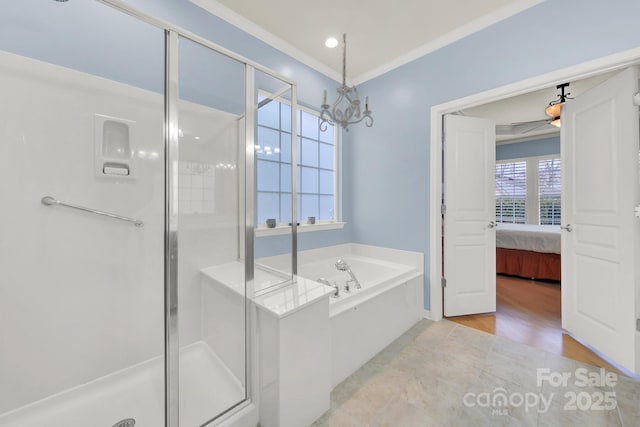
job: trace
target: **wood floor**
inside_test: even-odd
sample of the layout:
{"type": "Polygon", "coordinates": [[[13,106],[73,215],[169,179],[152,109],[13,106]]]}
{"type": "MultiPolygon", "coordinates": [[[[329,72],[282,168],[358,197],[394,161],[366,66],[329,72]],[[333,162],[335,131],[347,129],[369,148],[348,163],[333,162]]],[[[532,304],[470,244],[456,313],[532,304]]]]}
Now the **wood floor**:
{"type": "Polygon", "coordinates": [[[497,292],[497,313],[450,317],[448,320],[515,341],[535,347],[582,362],[605,368],[614,372],[629,375],[625,369],[617,366],[601,357],[593,351],[579,342],[561,328],[561,297],[560,284],[556,282],[544,282],[499,275],[496,282],[497,292]]]}

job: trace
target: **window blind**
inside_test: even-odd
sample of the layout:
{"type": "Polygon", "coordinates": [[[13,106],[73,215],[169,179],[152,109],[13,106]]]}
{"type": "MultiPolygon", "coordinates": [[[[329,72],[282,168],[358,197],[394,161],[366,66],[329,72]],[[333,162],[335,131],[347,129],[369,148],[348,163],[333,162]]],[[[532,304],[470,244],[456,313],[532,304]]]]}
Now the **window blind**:
{"type": "Polygon", "coordinates": [[[539,160],[538,165],[539,186],[540,218],[540,224],[553,225],[560,225],[561,217],[561,163],[559,158],[539,160]]]}
{"type": "Polygon", "coordinates": [[[526,200],[527,196],[526,189],[526,161],[520,161],[518,162],[496,163],[496,222],[525,224],[526,220],[526,200]]]}

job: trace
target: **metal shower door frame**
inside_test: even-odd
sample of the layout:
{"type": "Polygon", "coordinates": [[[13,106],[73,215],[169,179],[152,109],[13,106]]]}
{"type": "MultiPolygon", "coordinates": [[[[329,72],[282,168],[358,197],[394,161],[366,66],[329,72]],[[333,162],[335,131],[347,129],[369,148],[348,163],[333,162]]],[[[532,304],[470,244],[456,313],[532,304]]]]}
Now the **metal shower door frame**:
{"type": "MultiPolygon", "coordinates": [[[[179,147],[178,123],[179,113],[178,107],[179,93],[178,39],[182,37],[243,64],[245,68],[245,131],[246,135],[245,148],[245,176],[245,341],[246,394],[243,401],[213,419],[218,419],[225,414],[235,413],[250,405],[255,398],[255,386],[252,372],[255,361],[255,352],[250,339],[254,332],[250,298],[253,291],[254,269],[254,206],[255,188],[253,179],[255,160],[254,148],[257,105],[255,99],[255,70],[260,71],[285,83],[291,85],[293,130],[295,129],[296,85],[292,80],[189,31],[136,9],[120,0],[95,0],[101,3],[163,30],[165,34],[164,150],[165,156],[164,263],[165,324],[165,427],[179,427],[179,357],[178,310],[178,240],[179,233],[177,209],[178,203],[177,171],[179,147]]],[[[297,229],[293,220],[292,233],[292,273],[297,274],[297,229]]],[[[296,213],[295,168],[292,168],[292,212],[296,213]]],[[[292,151],[296,148],[294,131],[292,133],[292,151]]]]}

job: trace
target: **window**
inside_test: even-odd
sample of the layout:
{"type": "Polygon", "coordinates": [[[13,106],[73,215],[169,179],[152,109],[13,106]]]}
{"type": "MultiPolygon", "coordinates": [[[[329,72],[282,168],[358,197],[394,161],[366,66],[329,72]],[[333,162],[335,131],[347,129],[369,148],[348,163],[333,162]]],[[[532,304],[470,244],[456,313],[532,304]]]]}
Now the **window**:
{"type": "Polygon", "coordinates": [[[555,225],[560,225],[561,215],[560,203],[561,187],[561,166],[559,157],[551,159],[543,159],[538,161],[539,201],[539,212],[540,224],[555,225]]]}
{"type": "MultiPolygon", "coordinates": [[[[264,224],[267,218],[275,218],[278,223],[291,223],[291,172],[292,162],[290,145],[291,107],[284,102],[272,101],[261,107],[257,113],[258,122],[256,140],[257,224],[264,224]]],[[[297,116],[297,202],[298,222],[305,223],[308,217],[315,217],[317,221],[336,221],[336,133],[334,126],[328,125],[326,131],[321,132],[319,128],[319,114],[300,107],[297,116]]]]}
{"type": "Polygon", "coordinates": [[[496,221],[506,223],[517,223],[522,224],[526,222],[526,207],[527,191],[526,168],[527,164],[524,160],[519,162],[496,163],[496,221]]]}
{"type": "Polygon", "coordinates": [[[524,159],[512,160],[496,163],[496,221],[506,223],[556,225],[560,225],[561,215],[560,201],[561,193],[561,165],[560,158],[547,156],[543,157],[531,157],[524,159]]]}

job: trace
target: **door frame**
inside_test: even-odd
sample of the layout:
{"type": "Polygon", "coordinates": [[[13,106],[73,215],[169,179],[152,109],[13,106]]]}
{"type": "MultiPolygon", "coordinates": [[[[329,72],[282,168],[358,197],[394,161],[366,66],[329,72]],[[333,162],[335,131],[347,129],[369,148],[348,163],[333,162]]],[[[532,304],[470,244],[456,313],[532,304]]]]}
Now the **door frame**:
{"type": "Polygon", "coordinates": [[[430,124],[431,128],[430,147],[429,218],[429,229],[430,233],[429,250],[430,272],[429,276],[430,290],[430,309],[425,312],[425,317],[435,321],[443,319],[442,289],[440,285],[442,276],[442,228],[441,205],[442,176],[443,170],[442,160],[443,138],[443,115],[488,103],[505,99],[553,86],[563,81],[572,81],[590,77],[603,73],[622,69],[640,63],[640,47],[564,68],[479,93],[432,106],[430,124]]]}

